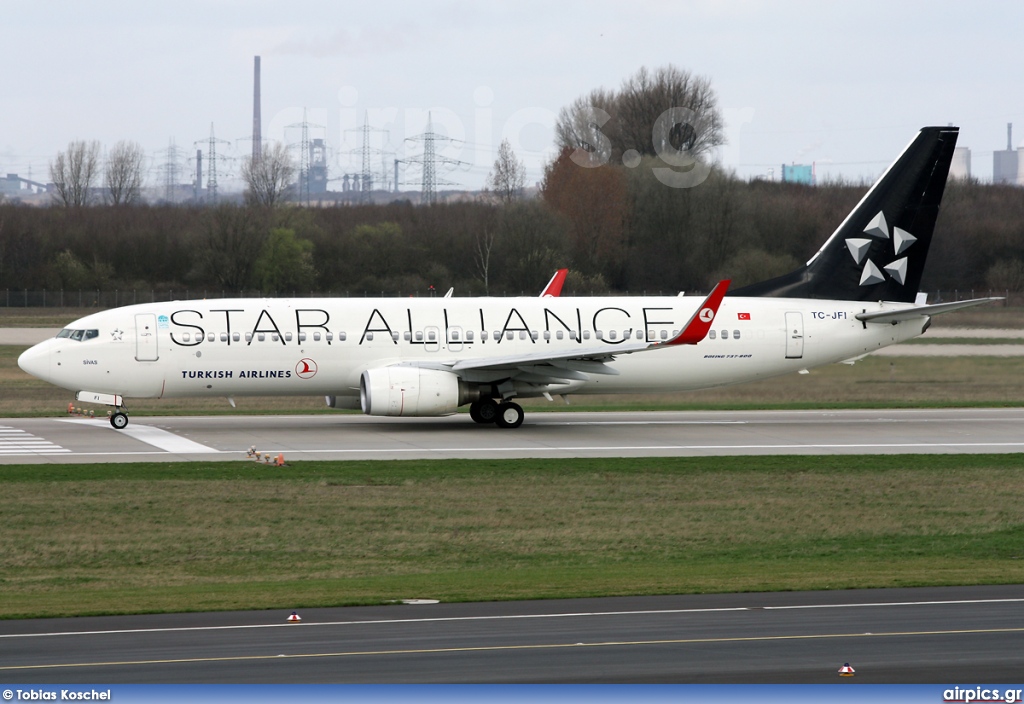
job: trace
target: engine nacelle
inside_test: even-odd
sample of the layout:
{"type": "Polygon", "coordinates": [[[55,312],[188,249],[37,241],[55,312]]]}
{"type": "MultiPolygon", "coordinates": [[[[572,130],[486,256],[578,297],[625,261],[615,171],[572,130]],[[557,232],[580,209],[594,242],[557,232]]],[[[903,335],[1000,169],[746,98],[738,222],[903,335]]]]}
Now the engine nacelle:
{"type": "Polygon", "coordinates": [[[362,411],[367,415],[390,416],[440,416],[454,414],[459,406],[472,400],[480,394],[469,391],[455,374],[444,371],[401,366],[365,370],[360,379],[360,399],[362,411]]]}

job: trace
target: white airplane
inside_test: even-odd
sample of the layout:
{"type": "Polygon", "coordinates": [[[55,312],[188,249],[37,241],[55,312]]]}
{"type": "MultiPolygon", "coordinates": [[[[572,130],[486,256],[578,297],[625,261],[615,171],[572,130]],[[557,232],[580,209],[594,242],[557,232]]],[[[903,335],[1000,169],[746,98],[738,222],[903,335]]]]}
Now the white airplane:
{"type": "Polygon", "coordinates": [[[708,297],[559,297],[564,272],[558,273],[540,297],[503,298],[259,299],[196,300],[128,306],[87,316],[19,356],[19,367],[40,379],[77,392],[77,400],[114,406],[110,421],[116,429],[128,425],[124,398],[227,397],[250,395],[323,395],[331,408],[357,409],[376,416],[442,416],[468,403],[473,421],[511,428],[523,423],[523,410],[513,399],[568,394],[650,393],[707,388],[774,376],[856,358],[924,333],[934,315],[994,300],[989,298],[927,306],[917,292],[959,129],[924,127],[805,266],[787,275],[725,294],[729,281],[720,282],[708,297]]]}

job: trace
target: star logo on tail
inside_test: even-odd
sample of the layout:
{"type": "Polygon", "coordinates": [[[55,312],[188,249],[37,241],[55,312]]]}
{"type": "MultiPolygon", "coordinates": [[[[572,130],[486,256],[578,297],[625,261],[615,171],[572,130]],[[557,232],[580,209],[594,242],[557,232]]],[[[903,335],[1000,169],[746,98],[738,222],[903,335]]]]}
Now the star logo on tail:
{"type": "Polygon", "coordinates": [[[917,237],[899,227],[892,228],[891,233],[883,212],[879,211],[862,231],[869,237],[852,237],[846,239],[846,244],[856,264],[863,265],[860,281],[860,286],[868,286],[885,282],[886,274],[900,285],[905,285],[908,267],[907,257],[898,258],[880,268],[867,255],[875,239],[892,240],[894,257],[898,257],[917,241],[917,237]]]}

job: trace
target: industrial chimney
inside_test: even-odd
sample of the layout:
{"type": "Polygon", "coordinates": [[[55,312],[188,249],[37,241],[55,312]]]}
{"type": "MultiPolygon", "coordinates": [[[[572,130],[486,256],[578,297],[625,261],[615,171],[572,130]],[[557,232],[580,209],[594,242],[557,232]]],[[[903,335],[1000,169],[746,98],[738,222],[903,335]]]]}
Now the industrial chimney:
{"type": "Polygon", "coordinates": [[[261,109],[260,86],[260,56],[254,56],[254,94],[253,117],[252,146],[252,158],[254,162],[261,158],[261,109]]]}

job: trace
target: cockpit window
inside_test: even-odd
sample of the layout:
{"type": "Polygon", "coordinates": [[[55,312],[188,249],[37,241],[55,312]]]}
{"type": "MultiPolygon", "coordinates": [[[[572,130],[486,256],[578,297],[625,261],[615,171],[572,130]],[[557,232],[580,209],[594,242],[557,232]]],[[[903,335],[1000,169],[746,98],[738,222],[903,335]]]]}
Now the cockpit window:
{"type": "Polygon", "coordinates": [[[72,340],[80,341],[90,340],[99,337],[99,331],[95,329],[84,330],[78,329],[65,328],[60,331],[57,336],[59,338],[68,338],[72,340]]]}

